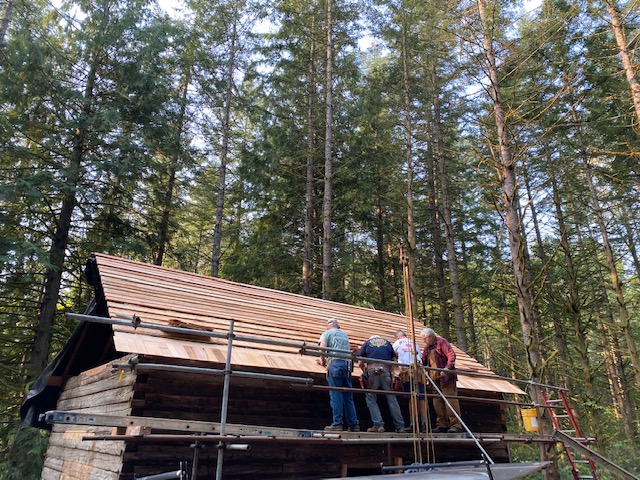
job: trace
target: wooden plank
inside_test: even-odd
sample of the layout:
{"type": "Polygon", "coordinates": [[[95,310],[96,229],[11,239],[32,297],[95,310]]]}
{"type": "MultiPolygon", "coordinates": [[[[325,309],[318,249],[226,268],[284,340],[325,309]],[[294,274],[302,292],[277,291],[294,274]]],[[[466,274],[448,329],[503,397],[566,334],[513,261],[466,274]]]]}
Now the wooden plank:
{"type": "MultiPolygon", "coordinates": [[[[100,254],[96,256],[110,312],[121,311],[143,315],[143,320],[167,324],[172,320],[184,321],[194,325],[225,332],[228,327],[226,319],[233,318],[237,320],[236,333],[296,341],[306,341],[314,345],[327,324],[323,321],[331,316],[339,317],[343,328],[352,336],[352,347],[357,348],[374,332],[390,338],[398,328],[406,328],[408,319],[404,316],[262,288],[239,284],[209,277],[171,270],[100,254]]],[[[522,393],[517,389],[513,391],[506,388],[507,382],[497,379],[480,381],[472,380],[465,384],[466,388],[493,388],[514,393],[522,393]]],[[[458,368],[489,373],[488,369],[458,350],[458,368]]],[[[154,355],[169,356],[174,344],[152,344],[154,355]]],[[[184,355],[188,358],[208,361],[207,351],[194,349],[184,355]]],[[[254,350],[282,351],[292,350],[288,347],[253,345],[254,350]]],[[[422,325],[416,325],[416,333],[421,329],[422,325]]],[[[145,332],[149,335],[167,335],[145,332]]],[[[221,345],[225,342],[209,341],[221,345]]]]}
{"type": "Polygon", "coordinates": [[[89,435],[105,435],[116,434],[115,427],[84,427],[55,424],[48,444],[55,446],[72,450],[76,449],[81,450],[92,451],[120,457],[124,451],[124,446],[123,442],[95,442],[83,441],[83,437],[89,435]]]}
{"type": "Polygon", "coordinates": [[[104,454],[99,452],[64,448],[53,445],[48,448],[47,453],[47,460],[55,461],[56,458],[62,461],[62,472],[67,472],[70,464],[73,464],[74,468],[80,469],[80,471],[86,470],[89,474],[82,478],[93,478],[93,471],[101,471],[112,472],[117,474],[120,470],[121,460],[121,456],[117,455],[104,454]]]}
{"type": "MultiPolygon", "coordinates": [[[[297,295],[273,291],[265,289],[269,303],[264,305],[271,305],[275,303],[278,307],[278,317],[284,316],[288,310],[294,318],[304,318],[306,311],[317,321],[317,334],[321,332],[324,326],[324,322],[318,322],[319,319],[324,319],[333,314],[340,315],[345,321],[349,317],[358,320],[369,320],[374,315],[379,321],[381,317],[393,319],[392,328],[406,323],[406,318],[398,315],[385,312],[374,311],[369,309],[313,299],[297,295]],[[283,296],[287,297],[285,301],[281,300],[283,296]]],[[[256,305],[256,296],[255,287],[241,286],[240,290],[234,291],[234,301],[239,302],[243,299],[242,291],[250,291],[246,296],[246,304],[242,305],[241,310],[256,312],[262,304],[256,305]]],[[[177,283],[175,278],[172,278],[173,282],[168,282],[163,288],[173,288],[179,293],[179,297],[183,299],[182,306],[185,302],[182,294],[185,290],[184,279],[181,277],[178,285],[172,287],[172,283],[177,283]]],[[[133,283],[142,281],[138,278],[131,278],[131,274],[121,277],[123,281],[133,283]]],[[[116,281],[111,277],[108,281],[102,281],[106,288],[110,287],[116,281]]],[[[140,293],[146,293],[155,286],[144,283],[145,288],[140,293]]],[[[210,287],[202,290],[206,294],[212,295],[210,287]]],[[[154,278],[155,285],[163,283],[154,278]]],[[[129,284],[127,290],[120,293],[132,291],[129,284]]],[[[221,304],[223,300],[218,300],[215,304],[221,304]]],[[[175,271],[168,271],[175,277],[175,271]]],[[[101,267],[101,274],[105,269],[101,267]]],[[[109,273],[104,274],[108,277],[109,273]]],[[[165,297],[164,293],[160,296],[165,297]]]]}
{"type": "Polygon", "coordinates": [[[127,415],[131,414],[131,402],[124,402],[110,405],[106,405],[98,407],[90,406],[83,408],[78,408],[74,409],[75,412],[80,413],[94,413],[114,415],[127,415]]]}
{"type": "Polygon", "coordinates": [[[60,396],[58,400],[68,400],[75,398],[98,394],[115,389],[123,391],[131,390],[136,378],[135,372],[130,369],[125,369],[121,378],[119,372],[113,373],[109,373],[109,378],[99,381],[90,382],[74,387],[67,384],[60,396]]]}
{"type": "MultiPolygon", "coordinates": [[[[247,298],[254,302],[258,299],[264,299],[270,302],[278,301],[284,304],[291,304],[304,309],[314,305],[321,312],[333,311],[348,312],[368,316],[373,310],[367,308],[342,304],[291,293],[273,290],[267,288],[241,284],[211,277],[173,270],[160,268],[150,265],[101,254],[96,254],[102,277],[102,272],[127,272],[120,277],[127,280],[139,277],[141,273],[143,277],[154,278],[155,283],[162,283],[162,279],[170,283],[179,282],[182,286],[209,292],[214,288],[219,291],[231,292],[234,298],[247,298]]],[[[380,311],[375,311],[378,317],[395,318],[405,318],[396,314],[380,311]]]]}
{"type": "Polygon", "coordinates": [[[79,463],[70,458],[63,459],[59,458],[46,458],[42,474],[41,480],[119,480],[119,472],[107,471],[88,465],[79,463]]]}
{"type": "Polygon", "coordinates": [[[66,399],[61,399],[58,403],[58,409],[63,410],[73,410],[81,408],[98,408],[102,406],[118,404],[125,402],[129,402],[133,395],[133,391],[129,388],[116,388],[109,390],[101,391],[80,397],[70,397],[66,399]]]}
{"type": "MultiPolygon", "coordinates": [[[[89,385],[97,382],[110,381],[119,381],[118,376],[111,372],[111,363],[108,363],[85,371],[76,376],[70,377],[65,384],[64,389],[68,390],[89,385]]],[[[126,360],[132,356],[125,356],[123,360],[126,360]]]]}
{"type": "MultiPolygon", "coordinates": [[[[295,315],[296,323],[293,325],[294,327],[301,324],[300,319],[303,314],[303,310],[300,310],[297,306],[296,308],[295,315]]],[[[317,331],[313,334],[314,340],[321,332],[324,327],[324,323],[316,327],[317,331]]],[[[320,311],[319,318],[326,318],[327,314],[326,313],[326,308],[323,306],[320,311]]],[[[278,314],[278,320],[280,320],[283,316],[280,311],[278,314]]],[[[241,311],[247,311],[247,307],[243,306],[241,311]]],[[[364,310],[367,311],[367,318],[369,318],[369,310],[364,310]]],[[[397,323],[393,325],[394,329],[397,325],[397,323]]],[[[308,300],[306,298],[305,302],[308,300]]],[[[255,319],[255,314],[253,316],[255,319]]],[[[304,330],[309,330],[305,328],[304,330]]],[[[401,318],[401,317],[395,316],[401,318]]],[[[375,312],[378,313],[380,312],[375,312]]]]}

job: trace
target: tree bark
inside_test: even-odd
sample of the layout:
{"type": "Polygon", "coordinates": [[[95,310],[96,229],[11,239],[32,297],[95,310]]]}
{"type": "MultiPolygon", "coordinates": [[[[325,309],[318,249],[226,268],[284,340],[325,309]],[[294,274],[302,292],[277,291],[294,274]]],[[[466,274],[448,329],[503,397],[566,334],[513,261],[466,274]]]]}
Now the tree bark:
{"type": "Polygon", "coordinates": [[[154,260],[154,264],[161,266],[163,263],[164,257],[169,239],[169,222],[171,214],[177,173],[179,166],[179,161],[181,154],[182,141],[181,140],[184,127],[188,93],[188,89],[190,82],[190,74],[188,71],[183,79],[182,86],[180,104],[180,111],[177,123],[176,140],[176,144],[172,146],[174,150],[171,155],[171,159],[169,167],[169,176],[163,198],[162,212],[158,235],[158,251],[154,260]]]}
{"type": "Polygon", "coordinates": [[[325,107],[326,111],[325,144],[324,181],[323,208],[323,263],[322,286],[322,298],[330,301],[332,294],[331,283],[332,261],[332,213],[333,153],[333,17],[333,5],[332,0],[327,0],[326,11],[326,88],[325,107]]]}
{"type": "Polygon", "coordinates": [[[433,98],[434,124],[434,131],[438,169],[438,175],[441,195],[442,215],[444,225],[449,271],[449,277],[452,293],[452,301],[454,309],[454,320],[456,332],[456,346],[466,352],[468,348],[465,328],[462,295],[459,279],[459,272],[455,247],[455,238],[450,201],[450,195],[444,143],[444,134],[442,128],[442,122],[440,110],[440,89],[435,64],[431,70],[432,81],[434,90],[433,98]]]}
{"type": "MultiPolygon", "coordinates": [[[[551,316],[556,346],[561,363],[561,368],[559,368],[557,373],[561,380],[562,385],[572,389],[573,385],[567,368],[563,367],[562,365],[572,364],[569,356],[562,318],[559,311],[557,299],[549,277],[549,260],[546,254],[542,237],[540,230],[534,195],[531,190],[530,180],[528,174],[525,169],[522,175],[527,194],[529,207],[533,223],[540,261],[542,265],[540,275],[542,279],[542,284],[549,300],[549,305],[548,310],[551,316]]],[[[538,338],[542,338],[543,334],[541,325],[538,324],[538,338]]]]}
{"type": "Polygon", "coordinates": [[[477,356],[478,350],[478,344],[476,331],[472,287],[469,270],[469,264],[467,254],[467,248],[464,237],[464,233],[462,233],[460,242],[461,246],[462,260],[463,271],[467,271],[467,280],[464,287],[467,304],[467,321],[468,339],[469,341],[467,353],[473,357],[477,356]]]}
{"type": "Polygon", "coordinates": [[[6,34],[10,23],[15,2],[12,0],[5,0],[5,6],[3,18],[0,22],[0,49],[4,49],[6,45],[6,34]]]}
{"type": "Polygon", "coordinates": [[[81,170],[85,147],[88,119],[91,112],[91,104],[96,77],[96,68],[93,63],[88,74],[83,95],[84,104],[81,115],[73,135],[73,144],[65,183],[66,185],[62,200],[60,213],[57,219],[49,255],[49,266],[45,273],[42,298],[40,304],[38,320],[31,353],[28,382],[38,376],[47,364],[50,352],[52,334],[63,273],[69,234],[71,228],[73,212],[77,205],[76,190],[81,177],[81,170]]]}
{"type": "Polygon", "coordinates": [[[415,211],[414,204],[413,184],[414,180],[413,149],[413,137],[411,115],[411,102],[407,45],[407,28],[403,8],[402,27],[402,49],[401,53],[402,65],[402,87],[403,109],[404,113],[403,124],[405,143],[406,181],[407,186],[406,191],[407,215],[407,243],[406,254],[408,265],[408,283],[412,305],[405,305],[405,314],[408,315],[410,308],[412,312],[417,312],[417,299],[416,284],[415,280],[417,241],[415,221],[414,216],[415,211]]]}
{"type": "Polygon", "coordinates": [[[211,277],[218,277],[219,273],[222,254],[222,237],[224,218],[225,199],[227,186],[226,182],[229,147],[231,133],[230,122],[233,97],[233,91],[234,73],[236,66],[237,44],[237,32],[238,12],[234,9],[232,23],[232,27],[226,73],[226,84],[223,110],[222,131],[222,140],[220,156],[219,177],[216,204],[216,211],[212,250],[211,271],[211,277]]]}
{"type": "MultiPolygon", "coordinates": [[[[579,367],[582,373],[581,378],[585,391],[588,402],[597,402],[597,397],[595,391],[593,370],[589,356],[587,341],[582,314],[582,302],[580,296],[578,273],[574,265],[568,230],[565,221],[564,214],[561,203],[561,199],[556,178],[552,174],[551,183],[561,248],[564,258],[568,280],[567,284],[568,290],[568,297],[564,303],[566,313],[573,328],[579,360],[579,367]]],[[[600,415],[596,409],[587,408],[586,411],[588,423],[590,430],[596,437],[600,437],[600,415]]],[[[568,369],[572,362],[570,358],[566,357],[564,363],[568,369]]],[[[573,385],[569,383],[571,389],[573,390],[573,385]]]]}
{"type": "MultiPolygon", "coordinates": [[[[500,159],[499,176],[502,188],[502,207],[505,218],[519,310],[519,317],[529,371],[532,381],[536,382],[540,381],[542,367],[535,327],[538,322],[535,315],[529,266],[526,259],[525,250],[526,246],[522,234],[517,186],[517,177],[515,169],[515,162],[512,157],[505,113],[502,104],[498,71],[487,16],[485,0],[477,0],[479,15],[482,26],[485,67],[489,77],[489,93],[492,101],[498,138],[500,159]]],[[[559,479],[559,474],[554,462],[544,473],[545,479],[559,479]]],[[[550,454],[545,447],[540,447],[540,455],[542,460],[548,459],[550,454]]],[[[540,403],[538,388],[533,388],[532,392],[533,402],[540,403]]]]}
{"type": "Polygon", "coordinates": [[[609,302],[598,300],[608,296],[602,271],[597,260],[595,264],[597,283],[592,277],[588,275],[588,283],[591,300],[593,305],[601,305],[604,310],[604,315],[600,314],[600,309],[596,309],[595,315],[599,333],[602,339],[602,348],[608,375],[609,388],[618,415],[622,420],[624,430],[628,440],[633,449],[637,450],[635,437],[636,433],[634,425],[634,408],[628,394],[630,390],[625,376],[618,336],[616,330],[609,327],[615,324],[614,315],[609,302]]]}
{"type": "Polygon", "coordinates": [[[621,284],[619,277],[613,250],[610,242],[601,205],[600,204],[594,183],[592,170],[588,159],[586,156],[582,158],[585,168],[585,173],[590,195],[590,201],[592,205],[597,223],[600,231],[602,243],[606,258],[610,276],[610,286],[615,296],[617,303],[619,320],[618,323],[626,342],[628,352],[635,376],[636,386],[640,388],[640,358],[638,354],[636,342],[631,327],[630,318],[621,284]]]}
{"type": "MultiPolygon", "coordinates": [[[[305,205],[304,242],[304,255],[302,269],[302,289],[304,295],[310,296],[312,291],[312,282],[311,278],[313,261],[315,207],[314,203],[315,179],[315,159],[317,144],[316,117],[316,99],[317,93],[316,84],[317,80],[316,63],[316,43],[312,36],[309,57],[308,103],[307,116],[307,151],[306,174],[305,205]]],[[[315,32],[316,18],[314,13],[312,20],[311,32],[315,32]]]]}
{"type": "Polygon", "coordinates": [[[520,321],[530,374],[533,381],[539,381],[541,364],[535,329],[536,320],[534,316],[533,300],[531,295],[530,272],[524,256],[524,244],[521,233],[518,206],[517,180],[514,161],[511,154],[505,114],[503,109],[500,93],[500,85],[493,47],[493,41],[489,34],[485,1],[478,0],[479,15],[483,26],[483,40],[485,61],[490,83],[489,91],[493,105],[495,121],[498,135],[500,160],[499,177],[502,187],[502,206],[506,223],[520,317],[520,321]]]}
{"type": "MultiPolygon", "coordinates": [[[[433,247],[434,270],[436,289],[436,296],[438,300],[438,313],[439,323],[441,330],[441,335],[446,338],[451,338],[450,324],[448,315],[445,274],[441,233],[441,225],[438,204],[436,182],[435,161],[433,152],[430,146],[428,146],[426,155],[427,177],[428,179],[427,184],[430,215],[430,225],[433,247]]],[[[431,136],[429,131],[426,136],[431,136]]],[[[428,126],[430,122],[426,122],[428,126]]]]}
{"type": "Polygon", "coordinates": [[[637,246],[637,242],[634,236],[634,230],[630,224],[628,218],[625,218],[622,222],[624,229],[624,240],[630,253],[632,257],[634,267],[636,276],[640,279],[640,258],[638,254],[637,246]]]}
{"type": "Polygon", "coordinates": [[[635,111],[637,126],[640,126],[640,84],[637,78],[632,60],[632,55],[630,54],[618,5],[615,0],[604,0],[605,4],[611,20],[611,26],[614,34],[624,70],[629,86],[635,111]]]}
{"type": "MultiPolygon", "coordinates": [[[[605,344],[605,363],[608,373],[610,390],[615,403],[622,418],[625,432],[631,444],[635,450],[635,433],[632,424],[632,410],[627,394],[627,387],[622,365],[622,360],[620,356],[620,349],[617,335],[609,333],[604,321],[598,313],[596,315],[599,330],[605,344]]],[[[603,238],[603,242],[612,281],[612,285],[617,282],[617,288],[624,302],[621,287],[617,281],[617,272],[604,222],[602,211],[593,182],[588,153],[584,141],[580,140],[579,149],[580,158],[585,166],[585,175],[587,179],[590,201],[596,215],[596,220],[603,238]]],[[[576,103],[572,101],[570,111],[572,121],[577,126],[578,138],[585,137],[580,127],[581,123],[578,113],[574,107],[576,103]]],[[[598,282],[604,290],[601,297],[607,299],[605,284],[599,262],[597,259],[594,265],[597,270],[598,282]]],[[[604,305],[608,322],[611,326],[616,324],[611,306],[607,300],[604,305]]],[[[588,276],[593,306],[603,302],[598,301],[592,277],[588,276]]],[[[626,305],[622,311],[626,312],[626,305]]]]}
{"type": "Polygon", "coordinates": [[[379,290],[380,308],[384,310],[388,307],[387,303],[386,288],[385,247],[384,222],[384,208],[381,204],[379,197],[376,201],[376,232],[375,230],[376,245],[377,281],[379,290]]]}

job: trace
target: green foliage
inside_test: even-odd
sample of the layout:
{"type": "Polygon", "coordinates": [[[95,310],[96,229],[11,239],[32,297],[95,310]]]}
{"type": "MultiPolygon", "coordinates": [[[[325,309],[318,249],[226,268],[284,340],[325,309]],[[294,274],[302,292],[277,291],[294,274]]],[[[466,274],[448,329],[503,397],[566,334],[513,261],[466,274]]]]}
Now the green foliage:
{"type": "Polygon", "coordinates": [[[35,480],[40,478],[45,455],[48,444],[49,434],[48,432],[33,428],[17,428],[14,426],[10,431],[3,434],[3,438],[12,438],[12,444],[5,446],[4,444],[2,451],[6,454],[9,449],[11,450],[11,455],[3,455],[0,464],[0,479],[5,480],[35,480]]]}
{"type": "MultiPolygon", "coordinates": [[[[55,266],[50,256],[64,200],[75,199],[53,327],[51,354],[61,349],[74,326],[63,313],[83,311],[94,294],[83,278],[84,262],[94,250],[153,263],[164,248],[163,265],[209,275],[222,149],[221,141],[232,23],[237,14],[238,56],[233,78],[221,275],[227,279],[301,293],[307,181],[312,189],[311,295],[320,296],[322,261],[321,225],[325,119],[325,4],[295,0],[272,3],[254,1],[186,2],[184,17],[169,18],[148,1],[69,1],[56,8],[37,0],[17,3],[0,57],[0,394],[3,416],[0,443],[4,456],[15,450],[38,457],[46,442],[37,432],[17,431],[18,408],[23,397],[46,273],[55,266]],[[82,148],[74,150],[77,129],[83,129],[82,148]],[[89,72],[95,72],[95,83],[88,85],[89,72]]],[[[475,2],[404,1],[336,2],[336,53],[334,99],[333,299],[398,313],[405,308],[398,245],[407,238],[406,109],[410,106],[415,205],[418,320],[440,329],[447,320],[451,293],[448,268],[437,272],[437,237],[442,236],[443,222],[434,160],[440,146],[444,150],[467,323],[473,314],[477,339],[476,356],[499,375],[529,376],[501,202],[501,179],[496,174],[499,147],[483,73],[475,2]],[[442,146],[434,141],[434,95],[442,109],[442,146]],[[362,52],[356,44],[366,38],[372,47],[362,52]]],[[[640,396],[617,324],[619,299],[613,295],[585,172],[588,162],[630,314],[632,335],[639,336],[638,307],[640,298],[638,137],[629,94],[608,22],[589,3],[550,0],[526,15],[516,2],[491,2],[494,42],[498,59],[502,95],[520,189],[520,207],[540,324],[535,327],[549,382],[571,383],[573,401],[614,461],[634,469],[633,437],[624,433],[606,362],[613,360],[631,406],[640,396]]],[[[535,447],[515,445],[514,459],[538,459],[535,447]]],[[[626,27],[630,39],[637,35],[636,16],[629,15],[626,27]]],[[[32,473],[7,464],[6,472],[28,478],[32,473]]],[[[628,419],[636,430],[637,411],[628,419]]]]}

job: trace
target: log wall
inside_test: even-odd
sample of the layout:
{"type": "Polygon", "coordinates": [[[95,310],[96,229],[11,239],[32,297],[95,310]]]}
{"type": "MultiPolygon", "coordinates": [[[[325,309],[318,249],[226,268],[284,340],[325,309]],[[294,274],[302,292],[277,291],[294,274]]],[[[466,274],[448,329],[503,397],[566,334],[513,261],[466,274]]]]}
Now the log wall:
{"type": "MultiPolygon", "coordinates": [[[[382,444],[316,445],[274,442],[255,442],[249,451],[224,451],[224,478],[241,480],[286,478],[311,479],[348,475],[352,476],[379,473],[381,463],[388,465],[398,462],[410,463],[414,461],[413,444],[382,444]]],[[[232,376],[227,423],[320,430],[332,422],[328,391],[292,388],[285,382],[240,379],[232,376]]],[[[219,422],[222,402],[222,377],[155,371],[138,374],[133,403],[132,415],[154,417],[219,422]]],[[[154,444],[144,443],[131,444],[126,448],[121,480],[175,470],[182,460],[192,464],[194,451],[189,442],[154,444]]],[[[501,405],[462,402],[462,416],[474,432],[505,432],[505,424],[501,405]]],[[[475,460],[482,458],[479,451],[473,443],[439,444],[427,451],[423,445],[423,462],[475,460]]],[[[216,468],[217,445],[209,442],[198,451],[199,468],[198,478],[214,478],[216,468]]],[[[355,394],[355,401],[363,437],[374,435],[364,432],[372,424],[363,394],[355,394]]],[[[500,443],[483,446],[496,462],[510,461],[507,445],[500,443]]],[[[393,432],[394,428],[384,398],[378,398],[388,431],[393,432]]],[[[408,400],[400,399],[405,420],[408,424],[408,400]]],[[[315,378],[315,384],[327,384],[321,375],[315,378]]]]}
{"type": "MultiPolygon", "coordinates": [[[[136,374],[126,370],[122,376],[111,372],[111,362],[68,379],[62,393],[56,410],[73,412],[220,422],[223,377],[160,371],[141,371],[136,374]]],[[[191,441],[158,442],[82,441],[84,435],[108,435],[125,433],[114,428],[56,424],[53,429],[42,475],[43,480],[66,479],[131,480],[137,477],[178,470],[180,462],[187,462],[190,471],[194,457],[194,449],[191,441]]],[[[337,445],[272,442],[253,442],[249,451],[224,451],[224,475],[225,480],[272,479],[290,478],[314,480],[329,477],[379,474],[381,464],[413,463],[414,459],[413,443],[345,444],[337,445]]],[[[321,430],[332,421],[328,390],[291,388],[290,383],[232,377],[227,422],[233,424],[254,425],[305,430],[321,430]]],[[[501,405],[462,401],[462,417],[474,432],[499,433],[506,431],[501,405]]],[[[480,459],[480,452],[473,443],[422,445],[424,463],[480,459]]],[[[208,443],[198,450],[199,463],[198,478],[214,478],[218,452],[216,443],[208,443]]],[[[357,392],[354,396],[362,430],[361,438],[385,434],[366,434],[366,429],[371,423],[364,395],[357,392]]],[[[495,462],[509,461],[508,447],[503,443],[484,446],[495,462]]],[[[394,431],[384,398],[378,398],[388,431],[394,431]]],[[[408,424],[408,399],[400,399],[405,420],[408,424]]],[[[316,385],[326,385],[325,377],[318,375],[313,378],[316,385]]],[[[497,399],[499,394],[484,394],[497,399]]],[[[273,374],[289,372],[264,371],[273,374]]],[[[155,431],[151,433],[180,433],[155,431]]]]}
{"type": "MultiPolygon", "coordinates": [[[[88,480],[117,480],[120,476],[124,451],[123,442],[108,441],[102,442],[81,441],[84,435],[95,434],[110,434],[117,433],[110,427],[99,427],[65,424],[55,424],[52,429],[41,478],[45,480],[88,480]]],[[[70,378],[65,384],[57,405],[58,410],[86,413],[121,415],[131,415],[131,402],[135,380],[135,374],[129,371],[124,373],[121,379],[118,374],[110,373],[110,363],[84,372],[77,376],[70,378]]]]}

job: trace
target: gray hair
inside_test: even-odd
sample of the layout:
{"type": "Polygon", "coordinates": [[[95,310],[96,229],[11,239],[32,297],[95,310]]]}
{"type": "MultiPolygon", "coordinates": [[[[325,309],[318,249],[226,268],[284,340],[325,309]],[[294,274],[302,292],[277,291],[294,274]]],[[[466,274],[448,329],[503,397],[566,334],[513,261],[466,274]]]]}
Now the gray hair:
{"type": "Polygon", "coordinates": [[[431,328],[425,328],[420,332],[420,336],[423,337],[433,337],[435,338],[437,336],[435,331],[431,328]]]}
{"type": "Polygon", "coordinates": [[[331,318],[327,320],[327,325],[333,325],[338,328],[339,328],[339,324],[337,319],[335,318],[331,318]]]}
{"type": "Polygon", "coordinates": [[[398,334],[399,335],[403,337],[406,337],[406,332],[403,330],[397,330],[395,334],[397,338],[398,334]]]}

